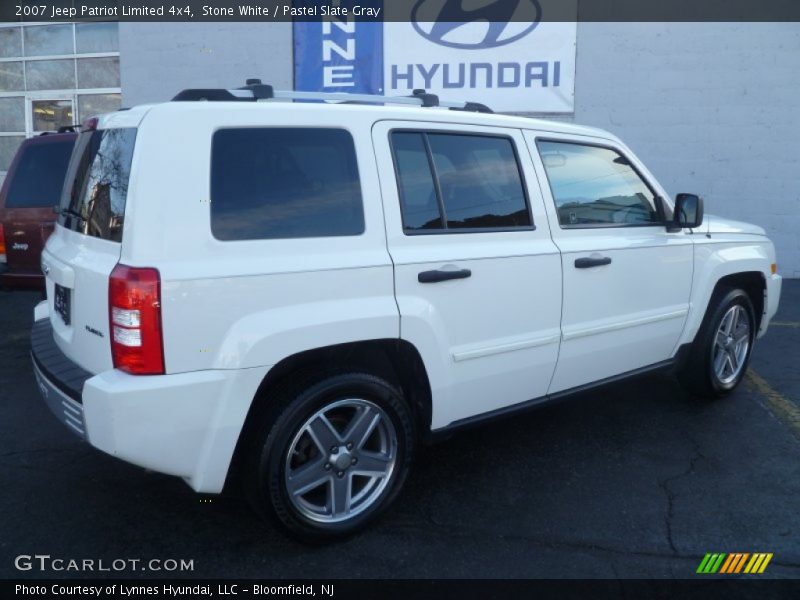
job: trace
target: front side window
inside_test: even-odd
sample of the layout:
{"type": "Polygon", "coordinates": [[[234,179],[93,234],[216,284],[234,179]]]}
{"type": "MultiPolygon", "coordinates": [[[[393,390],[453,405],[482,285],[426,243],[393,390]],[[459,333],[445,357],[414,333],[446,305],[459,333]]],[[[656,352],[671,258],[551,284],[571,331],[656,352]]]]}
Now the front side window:
{"type": "Polygon", "coordinates": [[[406,131],[392,132],[391,140],[397,174],[404,228],[406,233],[423,232],[427,230],[473,230],[531,228],[532,222],[518,162],[511,138],[495,136],[406,131]]]}
{"type": "Polygon", "coordinates": [[[211,165],[211,228],[214,236],[222,241],[354,236],[364,233],[365,225],[359,176],[352,135],[343,129],[304,128],[238,128],[219,130],[213,135],[211,165]]]}
{"type": "Polygon", "coordinates": [[[120,242],[122,238],[122,229],[134,148],[137,131],[134,127],[82,132],[79,136],[68,168],[62,195],[60,224],[83,234],[111,241],[120,242]]]}
{"type": "Polygon", "coordinates": [[[626,158],[618,152],[609,148],[568,142],[559,142],[539,140],[537,144],[557,209],[560,223],[563,227],[638,226],[662,224],[655,195],[626,158]]]}

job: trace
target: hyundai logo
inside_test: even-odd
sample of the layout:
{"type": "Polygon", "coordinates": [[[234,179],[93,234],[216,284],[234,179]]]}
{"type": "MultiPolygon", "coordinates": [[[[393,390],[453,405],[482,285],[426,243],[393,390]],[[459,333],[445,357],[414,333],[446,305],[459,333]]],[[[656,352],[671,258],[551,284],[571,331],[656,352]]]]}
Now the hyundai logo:
{"type": "Polygon", "coordinates": [[[411,23],[418,33],[430,41],[443,46],[460,49],[485,49],[499,47],[516,41],[532,32],[540,22],[541,14],[541,7],[538,0],[495,0],[473,9],[465,9],[464,4],[469,0],[418,0],[411,13],[411,23]]]}

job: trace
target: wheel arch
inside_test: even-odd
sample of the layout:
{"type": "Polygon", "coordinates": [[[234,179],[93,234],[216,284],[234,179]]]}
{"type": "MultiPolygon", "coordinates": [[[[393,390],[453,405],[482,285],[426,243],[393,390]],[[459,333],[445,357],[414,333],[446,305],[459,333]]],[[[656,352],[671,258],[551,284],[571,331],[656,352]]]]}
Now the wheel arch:
{"type": "Polygon", "coordinates": [[[744,375],[752,348],[752,342],[745,350],[744,356],[737,356],[736,362],[729,362],[731,370],[729,379],[724,378],[724,361],[719,366],[714,363],[720,321],[731,307],[731,298],[739,298],[743,295],[747,296],[752,304],[756,325],[751,332],[751,341],[755,338],[755,333],[760,325],[765,305],[765,295],[766,279],[760,271],[741,271],[721,277],[714,282],[706,308],[700,316],[700,326],[691,339],[691,344],[684,346],[686,353],[678,366],[676,374],[685,388],[692,396],[709,400],[720,398],[729,395],[741,381],[744,375]]]}
{"type": "Polygon", "coordinates": [[[746,271],[734,272],[721,276],[715,281],[713,286],[709,286],[704,298],[703,310],[697,315],[687,327],[684,337],[684,343],[692,343],[697,335],[703,321],[712,309],[712,301],[718,294],[720,290],[738,288],[743,290],[748,296],[753,306],[756,320],[756,331],[760,331],[767,305],[766,298],[767,283],[765,275],[761,271],[747,270],[746,271]]]}
{"type": "Polygon", "coordinates": [[[378,339],[332,345],[303,351],[284,358],[269,370],[259,386],[249,408],[234,451],[226,481],[226,488],[231,487],[231,482],[238,478],[243,458],[248,449],[257,425],[262,418],[269,418],[270,398],[273,392],[301,373],[308,373],[340,370],[363,371],[383,378],[400,388],[409,405],[421,441],[429,441],[432,415],[432,397],[429,377],[420,353],[414,345],[403,339],[378,339]]]}
{"type": "Polygon", "coordinates": [[[754,306],[759,335],[762,327],[768,323],[766,312],[769,306],[766,296],[768,290],[767,281],[771,274],[771,265],[774,261],[774,250],[771,243],[765,238],[750,235],[730,236],[719,234],[710,234],[706,237],[696,239],[694,246],[694,264],[690,302],[690,310],[679,345],[693,342],[709,309],[711,301],[720,286],[729,286],[740,287],[746,291],[754,306]]]}
{"type": "Polygon", "coordinates": [[[746,292],[753,306],[756,320],[756,331],[760,329],[763,318],[766,305],[765,299],[766,289],[766,279],[763,273],[756,271],[745,271],[743,272],[730,274],[719,279],[716,284],[712,293],[712,298],[721,288],[740,288],[746,292]]]}

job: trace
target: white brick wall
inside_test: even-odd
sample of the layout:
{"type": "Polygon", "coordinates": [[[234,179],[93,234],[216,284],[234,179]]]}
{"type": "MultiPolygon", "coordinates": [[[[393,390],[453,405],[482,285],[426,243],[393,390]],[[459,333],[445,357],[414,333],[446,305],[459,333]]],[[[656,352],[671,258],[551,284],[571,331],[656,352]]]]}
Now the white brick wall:
{"type": "Polygon", "coordinates": [[[580,23],[578,27],[575,122],[606,128],[621,137],[636,151],[671,194],[690,191],[704,195],[707,212],[764,226],[777,248],[779,270],[784,276],[800,278],[800,23],[580,23]]]}
{"type": "Polygon", "coordinates": [[[293,82],[292,49],[292,24],[286,23],[120,23],[120,67],[124,106],[153,102],[167,101],[182,89],[232,87],[243,86],[247,78],[256,77],[281,89],[291,89],[293,82]]]}
{"type": "MultiPolygon", "coordinates": [[[[800,32],[800,23],[580,23],[578,27],[575,122],[604,128],[622,137],[640,156],[672,195],[681,191],[704,195],[708,212],[756,223],[765,227],[777,246],[779,270],[784,276],[800,277],[800,32]]],[[[165,100],[186,87],[216,87],[242,84],[245,78],[255,76],[282,88],[292,86],[292,43],[290,23],[211,23],[207,24],[125,23],[120,25],[121,71],[124,105],[165,100]]]]}

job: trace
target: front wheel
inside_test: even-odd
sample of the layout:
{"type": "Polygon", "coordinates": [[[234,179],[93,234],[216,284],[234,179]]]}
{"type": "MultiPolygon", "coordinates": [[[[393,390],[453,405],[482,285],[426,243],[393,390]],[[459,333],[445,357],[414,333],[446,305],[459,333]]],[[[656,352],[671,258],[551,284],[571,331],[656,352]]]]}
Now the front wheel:
{"type": "Polygon", "coordinates": [[[309,380],[286,390],[273,399],[276,404],[273,418],[266,421],[253,449],[246,479],[248,495],[258,512],[268,512],[288,533],[307,541],[318,541],[348,535],[361,528],[384,511],[399,492],[409,469],[414,447],[414,435],[411,416],[399,390],[380,378],[364,373],[343,373],[309,380]]]}
{"type": "Polygon", "coordinates": [[[679,375],[682,382],[689,391],[701,397],[712,398],[722,397],[733,391],[741,381],[748,367],[756,331],[755,315],[752,303],[746,292],[740,289],[721,289],[714,294],[707,313],[693,343],[687,363],[679,375]]]}

